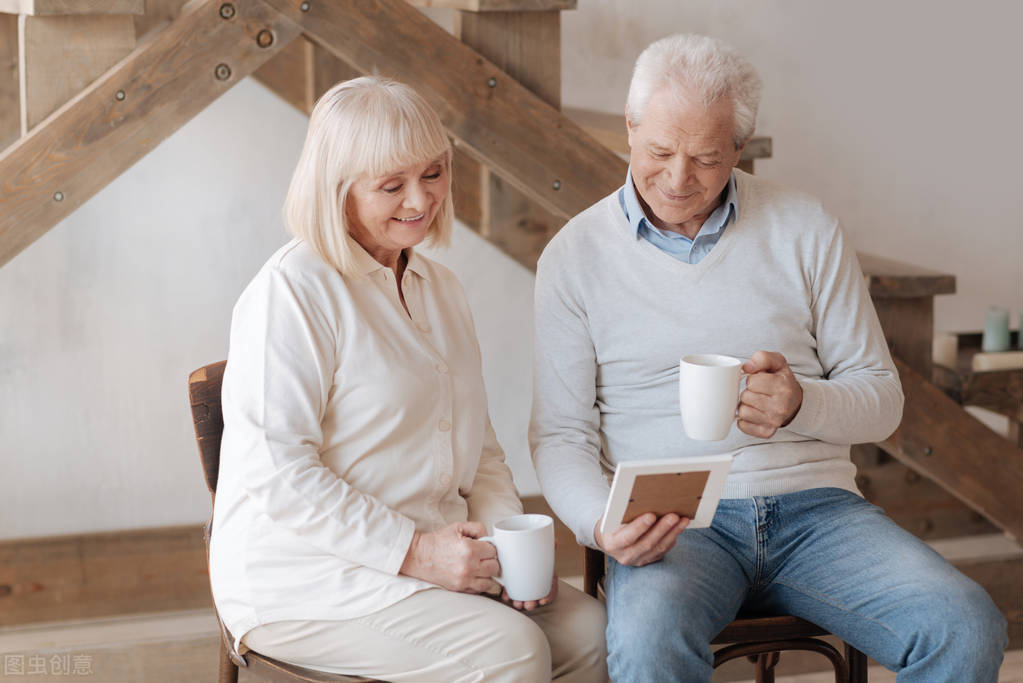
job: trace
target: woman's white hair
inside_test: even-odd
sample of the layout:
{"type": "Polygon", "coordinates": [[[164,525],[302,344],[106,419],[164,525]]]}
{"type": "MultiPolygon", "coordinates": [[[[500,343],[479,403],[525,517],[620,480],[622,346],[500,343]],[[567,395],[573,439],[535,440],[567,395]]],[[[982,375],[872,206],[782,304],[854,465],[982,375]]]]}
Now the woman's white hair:
{"type": "MultiPolygon", "coordinates": [[[[313,109],[305,142],[284,203],[283,212],[285,224],[290,233],[305,240],[327,262],[347,277],[354,274],[347,202],[350,188],[360,178],[380,177],[397,170],[442,157],[450,177],[451,145],[437,114],[423,98],[407,85],[378,77],[361,77],[336,84],[322,96],[313,109]]],[[[449,191],[427,233],[431,244],[443,246],[449,242],[454,211],[449,191]]]]}
{"type": "Polygon", "coordinates": [[[642,52],[636,62],[627,99],[627,114],[632,125],[640,125],[647,103],[655,92],[667,85],[678,98],[697,97],[705,107],[722,98],[730,98],[734,114],[734,142],[738,150],[753,134],[762,88],[762,83],[754,67],[732,47],[719,40],[705,36],[690,34],[680,34],[664,38],[653,43],[642,52]]]}

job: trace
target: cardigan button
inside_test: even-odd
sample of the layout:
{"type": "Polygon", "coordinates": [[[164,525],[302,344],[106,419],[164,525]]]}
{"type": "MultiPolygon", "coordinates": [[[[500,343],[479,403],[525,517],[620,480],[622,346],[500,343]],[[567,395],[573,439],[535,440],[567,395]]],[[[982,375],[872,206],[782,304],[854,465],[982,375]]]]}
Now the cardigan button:
{"type": "Polygon", "coordinates": [[[438,427],[439,431],[446,432],[450,431],[452,425],[447,419],[443,419],[439,422],[438,427]]]}

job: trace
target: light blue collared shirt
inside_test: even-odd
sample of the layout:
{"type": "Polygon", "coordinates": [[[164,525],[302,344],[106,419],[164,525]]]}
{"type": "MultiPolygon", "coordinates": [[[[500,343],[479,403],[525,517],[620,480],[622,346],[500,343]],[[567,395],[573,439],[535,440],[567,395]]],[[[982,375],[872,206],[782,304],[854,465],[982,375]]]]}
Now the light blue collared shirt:
{"type": "Polygon", "coordinates": [[[718,241],[729,223],[737,219],[738,209],[735,174],[731,174],[726,189],[725,201],[708,216],[693,240],[678,233],[662,230],[654,226],[645,215],[636,193],[630,166],[625,185],[619,190],[619,200],[634,234],[645,239],[662,251],[681,261],[692,264],[698,263],[708,254],[718,241]]]}

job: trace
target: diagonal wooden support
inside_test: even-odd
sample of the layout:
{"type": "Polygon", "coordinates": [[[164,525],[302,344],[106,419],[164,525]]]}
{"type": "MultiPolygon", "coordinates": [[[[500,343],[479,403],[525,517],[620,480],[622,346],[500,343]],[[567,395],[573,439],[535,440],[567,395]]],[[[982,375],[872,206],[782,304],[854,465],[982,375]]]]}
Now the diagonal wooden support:
{"type": "Polygon", "coordinates": [[[1019,494],[1023,489],[1023,450],[996,434],[965,411],[942,391],[900,359],[895,358],[906,399],[902,423],[894,435],[880,445],[884,450],[910,468],[927,477],[1017,539],[1023,539],[1023,499],[1019,494]]]}
{"type": "Polygon", "coordinates": [[[564,219],[574,215],[620,186],[627,164],[534,94],[402,0],[378,0],[370,3],[358,0],[262,0],[300,24],[306,35],[358,70],[396,78],[416,88],[438,112],[447,129],[477,160],[490,166],[530,198],[564,219]]]}
{"type": "Polygon", "coordinates": [[[297,26],[257,0],[204,0],[190,4],[176,21],[134,51],[0,155],[0,267],[159,144],[172,133],[300,34],[297,26]]]}

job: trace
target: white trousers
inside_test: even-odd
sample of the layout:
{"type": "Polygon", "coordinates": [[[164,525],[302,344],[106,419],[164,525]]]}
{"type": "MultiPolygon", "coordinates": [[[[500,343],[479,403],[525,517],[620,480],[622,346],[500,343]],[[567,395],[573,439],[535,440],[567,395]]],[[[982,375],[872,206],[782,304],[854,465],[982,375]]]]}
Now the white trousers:
{"type": "Polygon", "coordinates": [[[552,604],[528,612],[518,611],[494,598],[435,589],[421,591],[389,607],[360,618],[336,621],[281,621],[255,627],[241,640],[245,646],[275,659],[318,670],[379,678],[388,681],[434,681],[441,683],[488,681],[531,683],[555,680],[561,683],[607,683],[605,632],[606,616],[603,604],[560,581],[558,596],[552,604]]]}

